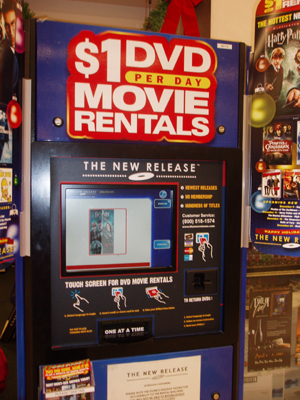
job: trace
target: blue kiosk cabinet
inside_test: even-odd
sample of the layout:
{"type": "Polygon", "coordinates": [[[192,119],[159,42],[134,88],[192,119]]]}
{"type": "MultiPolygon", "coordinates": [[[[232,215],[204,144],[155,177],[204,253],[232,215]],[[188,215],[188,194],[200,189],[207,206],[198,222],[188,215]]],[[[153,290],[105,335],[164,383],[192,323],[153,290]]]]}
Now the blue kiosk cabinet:
{"type": "Polygon", "coordinates": [[[30,147],[31,153],[29,202],[31,206],[25,262],[26,379],[28,399],[53,397],[54,393],[44,393],[39,374],[43,366],[89,359],[93,366],[95,385],[94,398],[101,400],[186,398],[190,400],[207,399],[238,399],[241,332],[240,328],[242,267],[241,245],[243,97],[245,93],[248,50],[244,44],[187,37],[128,31],[47,21],[34,21],[29,25],[26,81],[30,83],[32,112],[30,147]]]}

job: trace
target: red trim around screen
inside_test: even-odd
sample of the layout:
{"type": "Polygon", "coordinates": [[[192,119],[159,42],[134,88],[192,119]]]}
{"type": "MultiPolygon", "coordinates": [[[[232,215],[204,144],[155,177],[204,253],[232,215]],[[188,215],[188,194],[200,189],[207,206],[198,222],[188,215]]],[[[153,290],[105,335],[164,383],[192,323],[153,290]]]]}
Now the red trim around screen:
{"type": "Polygon", "coordinates": [[[118,268],[122,268],[149,267],[150,269],[150,263],[146,262],[148,263],[125,263],[111,264],[91,265],[66,266],[66,271],[81,270],[92,270],[99,269],[118,268]]]}

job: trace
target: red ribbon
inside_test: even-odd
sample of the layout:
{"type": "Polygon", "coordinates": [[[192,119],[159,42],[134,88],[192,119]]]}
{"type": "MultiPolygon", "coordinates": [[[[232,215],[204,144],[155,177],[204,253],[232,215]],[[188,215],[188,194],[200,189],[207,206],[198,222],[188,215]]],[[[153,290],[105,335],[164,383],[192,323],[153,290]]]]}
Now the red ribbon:
{"type": "Polygon", "coordinates": [[[175,34],[176,32],[180,17],[181,15],[185,35],[190,36],[200,37],[200,33],[198,25],[197,18],[195,10],[195,6],[199,4],[203,0],[172,0],[169,5],[167,9],[166,15],[163,26],[161,30],[162,33],[166,33],[175,34]]]}

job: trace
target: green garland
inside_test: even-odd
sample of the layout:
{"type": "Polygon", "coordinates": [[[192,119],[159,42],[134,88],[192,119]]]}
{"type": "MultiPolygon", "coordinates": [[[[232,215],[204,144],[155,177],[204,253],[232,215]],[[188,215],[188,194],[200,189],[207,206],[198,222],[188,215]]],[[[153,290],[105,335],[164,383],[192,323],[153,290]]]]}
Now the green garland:
{"type": "Polygon", "coordinates": [[[146,18],[144,23],[143,26],[143,30],[148,31],[158,32],[160,31],[163,24],[168,6],[171,0],[158,0],[157,5],[155,9],[151,10],[149,17],[146,18]]]}
{"type": "Polygon", "coordinates": [[[23,7],[23,17],[24,21],[26,19],[30,19],[34,17],[35,15],[35,13],[31,11],[29,7],[29,3],[28,2],[24,2],[23,7]]]}
{"type": "MultiPolygon", "coordinates": [[[[157,5],[155,9],[151,10],[149,17],[146,18],[143,25],[143,30],[148,30],[156,32],[159,32],[163,24],[168,6],[171,0],[158,0],[157,5]]],[[[24,2],[23,7],[23,18],[26,19],[30,19],[34,17],[35,13],[30,10],[28,2],[24,2]]]]}

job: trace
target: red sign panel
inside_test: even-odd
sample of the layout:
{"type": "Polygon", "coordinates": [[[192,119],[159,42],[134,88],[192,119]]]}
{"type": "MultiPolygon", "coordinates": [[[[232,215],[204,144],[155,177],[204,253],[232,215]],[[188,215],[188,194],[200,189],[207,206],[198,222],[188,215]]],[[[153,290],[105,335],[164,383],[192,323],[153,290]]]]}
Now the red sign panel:
{"type": "MultiPolygon", "coordinates": [[[[287,23],[296,18],[293,14],[283,15],[278,15],[282,13],[299,11],[299,0],[261,0],[257,7],[256,16],[260,16],[272,14],[278,14],[274,18],[266,22],[266,24],[271,25],[275,25],[279,23],[287,23]]],[[[262,23],[258,23],[258,27],[268,26],[266,25],[259,25],[262,23]]],[[[299,19],[299,14],[298,15],[296,19],[299,19]]]]}
{"type": "Polygon", "coordinates": [[[98,35],[88,31],[82,31],[70,41],[68,49],[68,69],[70,74],[67,84],[68,121],[67,126],[68,135],[73,138],[105,140],[161,141],[206,143],[211,141],[215,135],[214,116],[214,105],[217,82],[214,75],[217,65],[216,54],[208,44],[196,40],[177,38],[168,41],[164,36],[152,36],[140,34],[131,34],[108,31],[98,35]]]}

